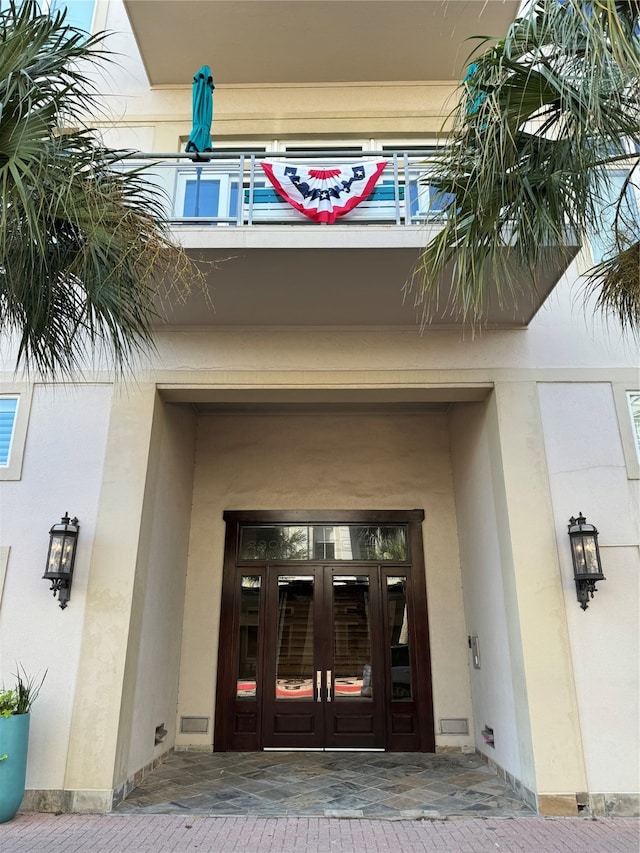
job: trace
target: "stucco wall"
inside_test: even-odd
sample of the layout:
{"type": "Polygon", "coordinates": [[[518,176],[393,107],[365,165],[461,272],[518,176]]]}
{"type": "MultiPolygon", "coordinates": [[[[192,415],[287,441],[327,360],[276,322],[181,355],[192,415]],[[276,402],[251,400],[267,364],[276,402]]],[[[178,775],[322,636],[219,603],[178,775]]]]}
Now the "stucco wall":
{"type": "MultiPolygon", "coordinates": [[[[497,506],[494,497],[494,486],[487,414],[488,402],[457,404],[451,413],[451,448],[462,572],[464,604],[467,634],[478,638],[481,668],[475,668],[469,651],[470,677],[477,748],[518,779],[522,779],[521,747],[516,705],[521,713],[526,713],[526,696],[515,697],[515,688],[518,678],[514,677],[510,635],[498,531],[497,506]],[[486,726],[494,730],[494,745],[488,745],[482,737],[482,731],[486,726]]],[[[517,615],[512,607],[511,620],[517,626],[517,615]]]]}
{"type": "Polygon", "coordinates": [[[628,417],[628,411],[616,412],[611,385],[607,382],[559,383],[540,383],[539,394],[562,574],[588,783],[590,792],[638,792],[640,788],[640,733],[638,627],[640,620],[640,563],[638,547],[638,479],[629,479],[621,442],[619,417],[628,417]],[[577,602],[567,531],[568,519],[581,513],[598,528],[605,581],[598,584],[598,592],[584,613],[577,602]]]}
{"type": "Polygon", "coordinates": [[[125,776],[129,777],[174,745],[183,610],[193,481],[195,441],[195,415],[191,409],[173,405],[160,405],[157,410],[158,428],[149,464],[150,492],[146,501],[144,527],[149,532],[142,547],[139,584],[143,590],[144,600],[130,634],[131,655],[137,654],[134,683],[135,696],[130,706],[131,720],[130,743],[125,776]],[[165,740],[155,746],[154,739],[155,728],[162,725],[168,730],[165,740]]]}
{"type": "MultiPolygon", "coordinates": [[[[282,414],[208,415],[200,416],[182,653],[179,714],[213,716],[224,532],[222,514],[225,509],[380,509],[425,508],[424,529],[427,591],[431,637],[435,717],[471,717],[464,624],[446,418],[445,414],[282,414]]],[[[177,736],[178,745],[204,746],[212,741],[211,727],[208,736],[177,736]]],[[[471,743],[471,738],[438,736],[438,745],[471,743]]]]}
{"type": "Polygon", "coordinates": [[[0,544],[10,548],[4,587],[0,592],[0,680],[11,686],[18,663],[32,676],[47,674],[40,696],[33,707],[26,788],[63,789],[87,587],[104,460],[112,387],[106,384],[70,388],[35,385],[27,431],[21,480],[0,483],[0,544]],[[51,525],[59,522],[66,511],[80,519],[80,531],[70,603],[64,611],[60,609],[42,576],[45,566],[51,525]]]}

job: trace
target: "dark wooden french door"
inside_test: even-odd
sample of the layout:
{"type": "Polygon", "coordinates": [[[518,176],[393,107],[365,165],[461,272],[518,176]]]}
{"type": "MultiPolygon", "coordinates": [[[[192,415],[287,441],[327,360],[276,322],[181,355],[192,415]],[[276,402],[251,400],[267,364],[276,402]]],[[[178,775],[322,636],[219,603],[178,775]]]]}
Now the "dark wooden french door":
{"type": "Polygon", "coordinates": [[[293,575],[290,567],[271,567],[267,583],[267,615],[265,637],[265,695],[263,707],[263,748],[316,748],[385,749],[384,690],[380,680],[383,669],[382,616],[379,597],[378,567],[322,565],[297,570],[293,575]]]}
{"type": "Polygon", "coordinates": [[[214,749],[244,751],[267,749],[382,749],[394,751],[434,751],[434,741],[429,644],[421,531],[422,511],[341,514],[251,512],[225,512],[227,527],[221,613],[214,749]]]}

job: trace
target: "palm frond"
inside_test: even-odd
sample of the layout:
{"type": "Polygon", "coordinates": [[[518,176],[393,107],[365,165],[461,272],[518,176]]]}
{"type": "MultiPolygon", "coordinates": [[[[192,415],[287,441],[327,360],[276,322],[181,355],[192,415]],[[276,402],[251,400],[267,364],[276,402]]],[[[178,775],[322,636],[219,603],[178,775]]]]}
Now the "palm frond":
{"type": "Polygon", "coordinates": [[[632,319],[640,317],[640,288],[638,284],[640,265],[640,241],[636,241],[625,248],[621,249],[612,257],[602,262],[590,272],[586,289],[588,295],[596,295],[596,307],[607,317],[612,315],[624,330],[637,331],[637,322],[632,319]]]}
{"type": "MultiPolygon", "coordinates": [[[[639,155],[629,153],[634,142],[640,151],[640,8],[637,0],[592,0],[541,0],[515,21],[504,39],[483,49],[460,88],[460,99],[452,114],[453,131],[443,152],[431,169],[428,180],[438,191],[454,195],[442,232],[427,245],[411,284],[426,321],[440,310],[440,284],[446,271],[453,277],[448,311],[474,323],[484,321],[490,298],[502,303],[505,293],[535,286],[536,270],[547,262],[546,247],[564,243],[569,236],[582,241],[599,226],[602,199],[609,195],[611,183],[608,166],[625,158],[632,165],[639,155]]],[[[639,300],[629,299],[629,288],[640,288],[640,280],[627,276],[625,287],[604,289],[599,307],[617,313],[627,310],[625,327],[640,330],[639,300]]],[[[616,267],[608,265],[610,283],[616,267]]],[[[611,241],[617,240],[617,222],[611,241]]]]}
{"type": "Polygon", "coordinates": [[[18,365],[48,376],[60,374],[69,376],[95,352],[108,350],[118,371],[128,370],[135,356],[154,347],[152,328],[160,296],[158,281],[170,281],[179,290],[204,281],[202,271],[171,240],[162,222],[163,198],[139,169],[121,169],[122,156],[101,146],[92,132],[81,124],[95,93],[88,74],[93,64],[111,59],[103,44],[104,35],[90,36],[65,24],[64,12],[49,17],[31,0],[19,4],[13,0],[0,10],[0,330],[18,338],[18,365]],[[66,132],[74,124],[80,131],[66,132]]]}

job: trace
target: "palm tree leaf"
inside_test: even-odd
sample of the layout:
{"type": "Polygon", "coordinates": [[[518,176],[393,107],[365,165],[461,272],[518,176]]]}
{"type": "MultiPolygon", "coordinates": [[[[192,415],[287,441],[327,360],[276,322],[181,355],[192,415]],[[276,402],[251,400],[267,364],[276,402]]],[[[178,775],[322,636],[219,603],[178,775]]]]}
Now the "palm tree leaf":
{"type": "Polygon", "coordinates": [[[157,319],[158,299],[166,295],[158,283],[166,279],[182,290],[204,282],[202,271],[170,239],[162,221],[163,195],[144,179],[143,170],[121,170],[122,156],[99,145],[94,134],[81,123],[95,91],[88,76],[91,65],[109,58],[101,35],[90,37],[65,23],[64,14],[43,15],[32,0],[19,4],[12,0],[0,9],[0,299],[0,329],[17,337],[17,364],[45,375],[69,375],[93,354],[110,353],[116,370],[127,370],[137,355],[153,347],[153,323],[157,319]],[[65,125],[75,124],[82,129],[67,133],[65,125]]]}
{"type": "MultiPolygon", "coordinates": [[[[638,1],[540,0],[512,25],[505,39],[485,48],[475,59],[460,89],[460,100],[452,115],[453,133],[428,178],[439,191],[455,195],[442,233],[427,246],[411,284],[427,321],[439,307],[439,287],[447,265],[453,275],[449,310],[472,322],[483,322],[491,295],[501,303],[504,292],[535,286],[536,268],[545,262],[544,247],[563,242],[570,233],[582,241],[599,225],[601,202],[610,192],[611,181],[608,167],[625,157],[630,164],[639,159],[629,151],[628,142],[640,139],[640,31],[638,1]],[[505,247],[513,260],[506,261],[505,247]]],[[[610,263],[599,306],[610,312],[633,311],[624,317],[627,328],[640,329],[639,301],[629,296],[634,287],[640,291],[639,270],[634,277],[631,263],[610,263]],[[615,288],[614,276],[625,268],[625,279],[615,288]]],[[[605,282],[601,275],[591,282],[605,282]]]]}

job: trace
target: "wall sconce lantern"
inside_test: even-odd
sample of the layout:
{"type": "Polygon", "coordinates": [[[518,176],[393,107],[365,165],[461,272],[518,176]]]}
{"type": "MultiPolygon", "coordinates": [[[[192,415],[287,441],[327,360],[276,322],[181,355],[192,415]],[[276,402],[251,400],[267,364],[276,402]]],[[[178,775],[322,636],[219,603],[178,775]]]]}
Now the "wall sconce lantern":
{"type": "Polygon", "coordinates": [[[570,539],[572,554],[574,577],[576,585],[577,598],[583,611],[587,609],[589,598],[593,598],[596,591],[596,582],[606,579],[602,572],[598,543],[598,532],[595,526],[586,523],[586,518],[580,513],[577,518],[573,517],[569,520],[568,532],[570,539]]]}
{"type": "Polygon", "coordinates": [[[68,512],[61,520],[61,524],[54,524],[49,531],[50,541],[46,567],[43,578],[51,581],[51,588],[54,597],[58,595],[59,605],[62,609],[66,608],[70,595],[79,527],[78,518],[69,519],[68,512]]]}

